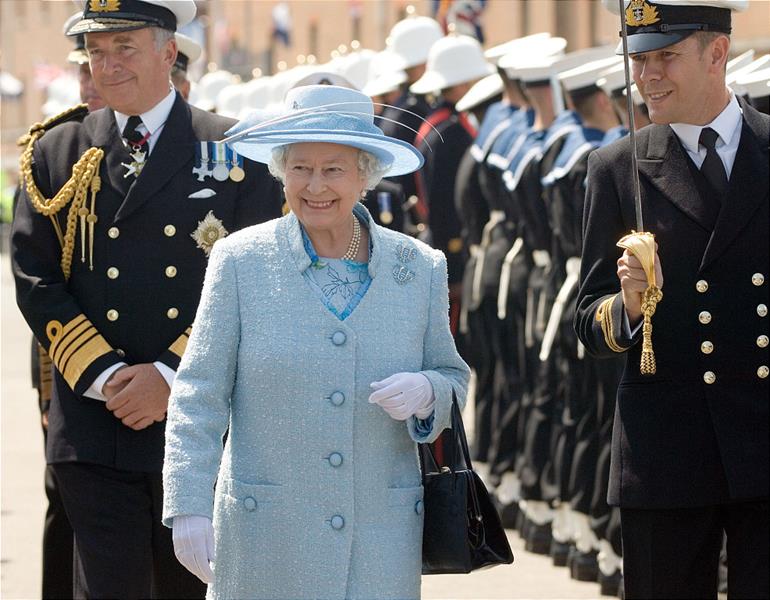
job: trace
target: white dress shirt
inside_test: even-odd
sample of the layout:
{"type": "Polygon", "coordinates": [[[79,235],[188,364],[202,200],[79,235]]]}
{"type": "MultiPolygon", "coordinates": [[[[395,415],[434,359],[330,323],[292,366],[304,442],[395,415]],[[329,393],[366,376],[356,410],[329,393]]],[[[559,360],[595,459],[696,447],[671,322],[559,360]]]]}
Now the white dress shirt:
{"type": "MultiPolygon", "coordinates": [[[[142,135],[150,134],[148,140],[148,155],[152,153],[175,101],[177,92],[172,88],[167,96],[151,109],[140,115],[142,123],[137,129],[142,135]]],[[[83,394],[84,396],[103,401],[107,400],[102,391],[104,385],[113,373],[123,366],[127,366],[125,362],[119,362],[104,370],[94,381],[87,391],[83,394]]],[[[176,372],[162,362],[157,361],[153,363],[165,380],[171,389],[176,372]]],[[[114,111],[118,131],[122,133],[128,121],[129,115],[114,111]]]]}

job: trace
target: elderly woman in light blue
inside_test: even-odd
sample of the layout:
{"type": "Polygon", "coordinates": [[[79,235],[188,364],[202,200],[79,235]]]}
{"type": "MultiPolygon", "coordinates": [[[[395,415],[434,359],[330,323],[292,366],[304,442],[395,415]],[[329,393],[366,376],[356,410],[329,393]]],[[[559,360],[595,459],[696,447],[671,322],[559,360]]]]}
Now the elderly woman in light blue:
{"type": "Polygon", "coordinates": [[[357,200],[384,175],[405,174],[421,167],[422,157],[412,146],[384,136],[373,120],[372,101],[358,91],[332,86],[305,86],[289,91],[283,115],[254,125],[241,124],[229,141],[240,154],[265,163],[283,183],[290,212],[282,218],[231,234],[213,247],[196,320],[172,390],[168,413],[164,474],[164,524],[171,526],[178,560],[209,585],[209,598],[329,599],[411,599],[420,597],[423,496],[416,443],[434,441],[449,424],[453,395],[462,407],[470,371],[457,352],[449,329],[446,261],[443,254],[413,239],[379,226],[357,200]]]}

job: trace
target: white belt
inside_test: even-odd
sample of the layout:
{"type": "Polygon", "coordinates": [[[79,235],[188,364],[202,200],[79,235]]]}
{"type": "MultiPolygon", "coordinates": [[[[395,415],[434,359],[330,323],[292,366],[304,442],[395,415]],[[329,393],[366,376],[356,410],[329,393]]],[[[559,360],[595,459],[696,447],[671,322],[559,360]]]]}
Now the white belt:
{"type": "Polygon", "coordinates": [[[523,238],[519,237],[515,241],[513,245],[504,258],[503,265],[501,271],[501,275],[498,293],[498,318],[503,321],[507,314],[507,303],[510,280],[510,268],[513,261],[524,246],[523,238]]]}
{"type": "Polygon", "coordinates": [[[579,280],[580,266],[580,257],[570,257],[566,263],[566,270],[567,276],[558,293],[551,311],[545,331],[539,356],[540,361],[546,361],[550,354],[561,320],[566,305],[572,292],[576,286],[579,280]]]}
{"type": "MultiPolygon", "coordinates": [[[[463,334],[467,334],[469,330],[468,321],[468,303],[462,301],[461,306],[461,310],[459,322],[459,332],[463,334]]],[[[469,247],[470,256],[475,259],[474,270],[481,254],[482,256],[481,247],[477,244],[471,244],[469,247]]]]}
{"type": "Polygon", "coordinates": [[[491,211],[489,220],[484,227],[481,238],[480,250],[476,258],[472,282],[472,290],[471,297],[474,304],[479,302],[481,295],[481,285],[485,259],[486,250],[491,242],[491,236],[492,232],[496,226],[505,221],[506,217],[504,211],[498,210],[491,211]]]}
{"type": "Polygon", "coordinates": [[[546,250],[532,250],[532,257],[534,264],[538,267],[547,269],[551,266],[550,253],[546,250]]]}

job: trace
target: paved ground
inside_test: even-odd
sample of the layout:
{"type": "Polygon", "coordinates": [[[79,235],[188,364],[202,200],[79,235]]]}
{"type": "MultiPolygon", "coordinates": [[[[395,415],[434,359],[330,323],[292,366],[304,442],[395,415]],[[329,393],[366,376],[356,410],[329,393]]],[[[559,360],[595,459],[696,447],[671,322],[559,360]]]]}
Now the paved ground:
{"type": "MultiPolygon", "coordinates": [[[[1,380],[0,421],[2,483],[0,488],[2,516],[0,539],[0,595],[4,600],[40,598],[40,548],[45,501],[43,486],[43,466],[42,437],[35,397],[29,383],[29,332],[15,304],[13,286],[8,259],[7,231],[0,231],[2,250],[0,265],[0,373],[1,380]]],[[[447,575],[424,577],[423,582],[423,599],[574,599],[599,598],[598,585],[573,581],[568,576],[566,570],[553,567],[548,558],[527,553],[517,535],[512,531],[509,535],[516,559],[513,565],[495,568],[468,575],[447,575]]]]}

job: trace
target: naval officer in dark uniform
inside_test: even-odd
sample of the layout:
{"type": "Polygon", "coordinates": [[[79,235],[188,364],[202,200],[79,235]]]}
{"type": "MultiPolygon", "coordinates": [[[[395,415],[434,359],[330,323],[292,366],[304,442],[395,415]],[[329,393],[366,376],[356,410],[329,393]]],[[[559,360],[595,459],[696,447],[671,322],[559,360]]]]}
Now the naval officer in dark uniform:
{"type": "Polygon", "coordinates": [[[626,598],[717,598],[717,567],[723,532],[727,532],[728,588],[732,598],[768,598],[768,363],[768,225],[770,119],[736,98],[725,85],[725,67],[730,46],[731,11],[738,3],[722,1],[683,4],[634,0],[625,12],[634,79],[647,104],[653,124],[639,131],[637,137],[644,228],[655,235],[657,281],[664,294],[652,319],[652,342],[657,368],[653,375],[640,375],[641,296],[648,283],[638,260],[615,247],[618,239],[636,227],[629,140],[624,138],[591,154],[589,161],[582,267],[575,329],[589,352],[600,357],[626,353],[626,367],[618,390],[608,500],[621,508],[626,598]]]}
{"type": "Polygon", "coordinates": [[[73,596],[102,598],[203,597],[206,589],[175,560],[170,533],[160,522],[165,415],[170,386],[190,332],[211,245],[230,231],[280,215],[278,191],[264,168],[245,162],[209,141],[220,139],[233,122],[189,107],[170,85],[169,77],[177,52],[173,30],[194,18],[193,1],[123,0],[86,3],[83,19],[69,30],[70,35],[85,33],[94,84],[109,107],[89,114],[83,107],[32,129],[20,164],[24,186],[13,227],[12,254],[18,305],[36,336],[51,357],[55,366],[46,455],[54,473],[76,538],[73,596]]]}

